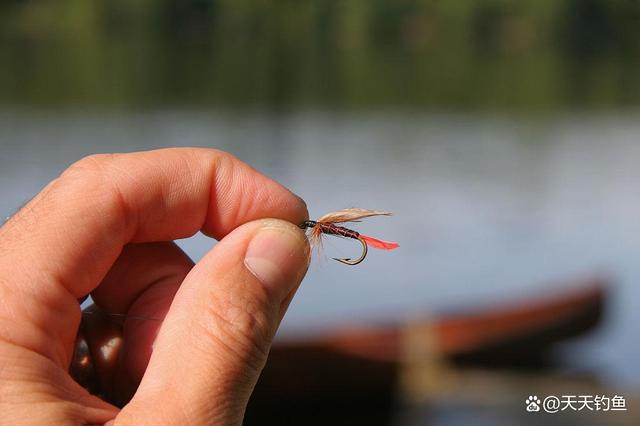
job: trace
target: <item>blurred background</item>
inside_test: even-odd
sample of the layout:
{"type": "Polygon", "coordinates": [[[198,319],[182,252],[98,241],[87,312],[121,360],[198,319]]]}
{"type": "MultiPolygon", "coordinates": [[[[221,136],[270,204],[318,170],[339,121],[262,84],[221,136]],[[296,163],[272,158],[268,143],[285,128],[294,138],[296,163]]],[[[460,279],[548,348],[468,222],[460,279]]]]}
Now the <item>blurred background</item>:
{"type": "MultiPolygon", "coordinates": [[[[640,392],[640,263],[637,258],[640,241],[640,2],[628,0],[486,1],[407,0],[281,1],[232,0],[4,0],[0,5],[0,215],[8,217],[72,162],[90,153],[133,151],[172,146],[206,146],[227,150],[286,185],[306,200],[312,217],[350,206],[393,211],[394,217],[366,220],[356,229],[402,245],[392,253],[375,251],[358,267],[345,267],[329,258],[357,255],[359,246],[328,237],[283,323],[271,358],[248,410],[247,424],[359,424],[430,425],[637,424],[640,392]],[[586,395],[625,396],[628,412],[593,412],[568,410],[555,414],[526,412],[528,395],[586,395]]],[[[179,244],[197,261],[215,242],[198,235],[179,244]]]]}

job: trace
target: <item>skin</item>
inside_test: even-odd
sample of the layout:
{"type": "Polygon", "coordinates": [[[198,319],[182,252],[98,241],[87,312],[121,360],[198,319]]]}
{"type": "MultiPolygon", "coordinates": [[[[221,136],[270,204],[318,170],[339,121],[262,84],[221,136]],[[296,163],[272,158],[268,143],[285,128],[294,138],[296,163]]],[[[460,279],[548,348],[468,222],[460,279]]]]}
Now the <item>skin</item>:
{"type": "Polygon", "coordinates": [[[147,152],[90,156],[75,163],[0,228],[0,424],[241,424],[248,399],[264,365],[275,332],[309,264],[309,247],[303,232],[296,225],[309,217],[304,202],[285,188],[227,153],[206,149],[167,149],[147,152]],[[92,395],[72,379],[68,372],[82,315],[79,302],[89,294],[102,311],[126,314],[129,318],[116,325],[111,317],[98,314],[85,317],[82,328],[92,352],[103,394],[111,403],[92,395]],[[196,265],[172,242],[200,231],[220,241],[196,265]],[[135,318],[165,318],[161,321],[144,321],[135,318]]]}

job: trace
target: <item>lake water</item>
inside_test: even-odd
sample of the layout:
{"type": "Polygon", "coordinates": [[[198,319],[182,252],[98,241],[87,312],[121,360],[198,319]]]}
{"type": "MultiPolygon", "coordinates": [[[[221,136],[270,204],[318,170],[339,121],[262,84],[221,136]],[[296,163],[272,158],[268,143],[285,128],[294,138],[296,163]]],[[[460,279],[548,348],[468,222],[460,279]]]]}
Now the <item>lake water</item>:
{"type": "MultiPolygon", "coordinates": [[[[598,331],[564,348],[573,369],[591,371],[619,386],[640,387],[640,261],[640,114],[624,112],[525,117],[384,111],[361,113],[328,113],[313,111],[285,114],[209,111],[108,112],[100,111],[33,112],[0,111],[0,216],[8,216],[72,162],[89,153],[140,150],[171,146],[208,146],[227,150],[289,187],[307,201],[312,219],[329,211],[352,206],[393,211],[396,216],[365,221],[358,229],[402,245],[393,252],[370,251],[370,256],[359,267],[349,268],[327,258],[358,254],[358,246],[327,238],[323,255],[317,256],[284,322],[281,337],[325,330],[343,322],[402,320],[470,306],[516,300],[563,290],[552,283],[595,273],[609,274],[616,282],[604,322],[598,331]]],[[[179,244],[196,260],[212,247],[213,241],[198,235],[179,244]]]]}

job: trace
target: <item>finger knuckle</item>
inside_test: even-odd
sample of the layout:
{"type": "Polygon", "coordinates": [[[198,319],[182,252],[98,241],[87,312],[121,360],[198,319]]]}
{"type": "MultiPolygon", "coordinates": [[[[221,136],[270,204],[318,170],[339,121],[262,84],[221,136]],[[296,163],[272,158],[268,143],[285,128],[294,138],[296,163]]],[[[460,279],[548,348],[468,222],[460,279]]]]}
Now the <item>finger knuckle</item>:
{"type": "Polygon", "coordinates": [[[93,194],[99,190],[103,190],[108,186],[109,180],[107,173],[109,167],[109,163],[113,163],[113,155],[109,154],[94,154],[85,157],[75,162],[64,171],[56,181],[57,187],[71,188],[77,191],[83,191],[89,195],[93,194]]]}
{"type": "Polygon", "coordinates": [[[116,183],[115,174],[118,154],[93,154],[82,158],[66,169],[56,181],[58,188],[69,195],[80,195],[93,205],[99,207],[103,217],[112,219],[121,224],[125,224],[126,220],[130,215],[126,198],[116,183]]]}
{"type": "Polygon", "coordinates": [[[115,160],[116,154],[92,154],[82,158],[71,165],[63,174],[63,176],[71,174],[83,174],[90,173],[88,174],[102,173],[107,166],[115,160]]]}

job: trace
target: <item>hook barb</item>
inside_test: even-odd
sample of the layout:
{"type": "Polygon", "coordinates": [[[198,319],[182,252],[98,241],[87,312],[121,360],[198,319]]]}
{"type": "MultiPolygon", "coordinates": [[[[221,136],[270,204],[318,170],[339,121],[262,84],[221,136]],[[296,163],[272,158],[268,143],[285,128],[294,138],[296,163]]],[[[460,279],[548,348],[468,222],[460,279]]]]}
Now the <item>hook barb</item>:
{"type": "Polygon", "coordinates": [[[352,266],[360,263],[366,258],[368,251],[367,245],[366,243],[362,238],[358,237],[357,240],[361,243],[363,248],[361,256],[357,259],[353,260],[350,258],[332,258],[335,260],[344,264],[352,266]]]}

